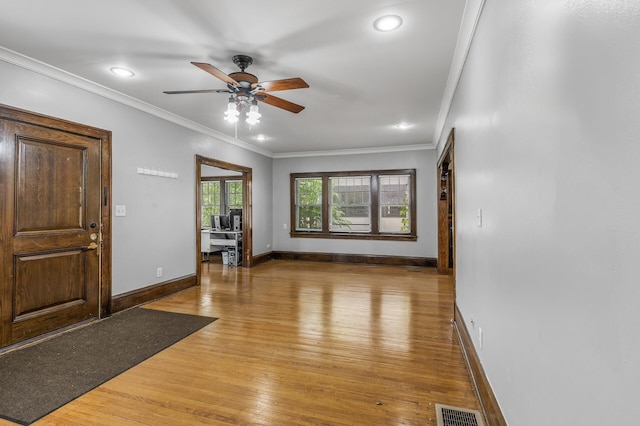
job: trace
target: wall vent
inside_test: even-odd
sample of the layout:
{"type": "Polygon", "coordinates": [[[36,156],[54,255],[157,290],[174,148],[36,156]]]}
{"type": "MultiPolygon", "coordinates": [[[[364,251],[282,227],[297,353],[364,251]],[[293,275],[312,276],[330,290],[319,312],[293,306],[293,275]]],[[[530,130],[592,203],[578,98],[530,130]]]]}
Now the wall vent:
{"type": "Polygon", "coordinates": [[[485,426],[479,411],[455,407],[440,404],[436,404],[436,408],[437,426],[485,426]]]}

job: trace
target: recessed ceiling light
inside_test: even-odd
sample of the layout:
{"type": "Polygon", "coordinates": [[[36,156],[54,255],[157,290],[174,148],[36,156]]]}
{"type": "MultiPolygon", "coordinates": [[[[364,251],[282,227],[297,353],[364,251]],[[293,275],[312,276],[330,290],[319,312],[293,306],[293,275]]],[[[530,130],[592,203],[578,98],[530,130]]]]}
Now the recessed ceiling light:
{"type": "Polygon", "coordinates": [[[112,67],[111,66],[110,71],[114,74],[121,77],[132,77],[136,74],[134,72],[125,68],[119,67],[112,67]]]}
{"type": "Polygon", "coordinates": [[[261,134],[259,135],[258,135],[254,138],[258,141],[266,141],[267,139],[267,137],[261,134]]]}
{"type": "Polygon", "coordinates": [[[403,130],[408,129],[412,127],[413,126],[409,123],[402,122],[402,123],[397,124],[395,127],[403,130]]]}
{"type": "Polygon", "coordinates": [[[374,28],[379,31],[384,32],[392,31],[398,29],[402,25],[403,21],[401,17],[396,15],[387,15],[379,18],[375,20],[374,24],[374,28]]]}

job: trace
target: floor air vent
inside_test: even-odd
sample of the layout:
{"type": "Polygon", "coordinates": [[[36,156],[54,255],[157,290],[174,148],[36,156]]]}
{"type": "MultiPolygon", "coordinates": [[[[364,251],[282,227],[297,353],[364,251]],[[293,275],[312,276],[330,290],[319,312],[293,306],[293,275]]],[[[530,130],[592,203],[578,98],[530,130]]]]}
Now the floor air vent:
{"type": "Polygon", "coordinates": [[[436,404],[437,426],[485,426],[481,415],[478,411],[444,405],[442,404],[436,404]]]}

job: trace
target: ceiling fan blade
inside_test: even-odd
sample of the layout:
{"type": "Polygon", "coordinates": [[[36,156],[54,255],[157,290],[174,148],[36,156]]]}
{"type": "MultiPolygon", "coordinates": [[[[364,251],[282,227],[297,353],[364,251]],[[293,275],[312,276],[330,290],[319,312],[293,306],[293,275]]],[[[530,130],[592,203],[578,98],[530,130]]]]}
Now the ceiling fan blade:
{"type": "Polygon", "coordinates": [[[234,85],[239,86],[239,83],[217,68],[207,63],[195,62],[190,62],[194,65],[225,82],[229,84],[233,84],[234,85]]]}
{"type": "Polygon", "coordinates": [[[277,80],[273,81],[261,82],[257,83],[257,85],[263,88],[265,92],[287,90],[304,88],[308,88],[310,86],[301,78],[289,78],[287,79],[277,80]]]}
{"type": "Polygon", "coordinates": [[[270,105],[284,109],[293,113],[298,113],[302,111],[306,107],[291,102],[266,93],[260,93],[255,96],[257,100],[261,101],[270,105]]]}
{"type": "Polygon", "coordinates": [[[230,90],[226,89],[211,89],[205,90],[207,89],[203,90],[196,90],[174,91],[165,91],[162,93],[169,94],[184,94],[203,93],[232,93],[230,90]]]}

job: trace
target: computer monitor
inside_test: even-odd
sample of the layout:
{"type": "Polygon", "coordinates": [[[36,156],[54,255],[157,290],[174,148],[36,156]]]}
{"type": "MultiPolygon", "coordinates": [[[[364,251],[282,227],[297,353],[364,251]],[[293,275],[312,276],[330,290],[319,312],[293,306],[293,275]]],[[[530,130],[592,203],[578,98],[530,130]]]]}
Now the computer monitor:
{"type": "Polygon", "coordinates": [[[221,224],[221,228],[225,230],[227,230],[230,228],[229,217],[230,216],[222,215],[220,216],[221,224]]]}
{"type": "Polygon", "coordinates": [[[231,226],[231,230],[236,231],[241,231],[242,229],[242,209],[232,209],[230,210],[229,219],[229,223],[231,226]]]}
{"type": "Polygon", "coordinates": [[[211,218],[211,225],[212,229],[217,230],[227,230],[230,228],[229,223],[229,217],[225,215],[212,215],[211,218]]]}

